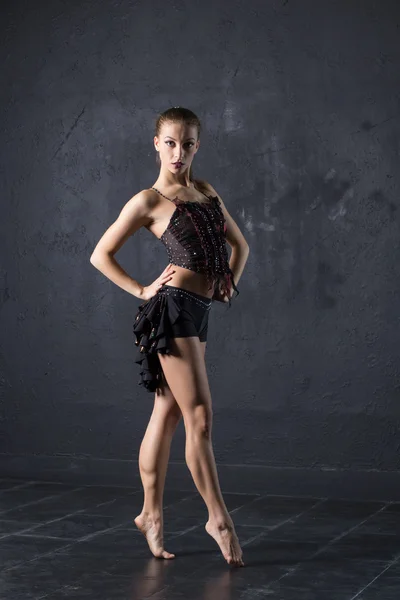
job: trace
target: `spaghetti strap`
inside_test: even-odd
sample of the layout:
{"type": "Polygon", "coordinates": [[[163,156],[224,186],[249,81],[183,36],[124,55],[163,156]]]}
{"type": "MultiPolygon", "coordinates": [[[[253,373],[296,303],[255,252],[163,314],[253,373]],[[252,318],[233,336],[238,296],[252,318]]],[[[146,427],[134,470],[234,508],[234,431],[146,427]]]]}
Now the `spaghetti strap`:
{"type": "MultiPolygon", "coordinates": [[[[193,202],[201,203],[202,202],[196,201],[184,201],[180,200],[177,196],[173,199],[169,198],[166,196],[156,188],[155,187],[151,187],[151,188],[164,197],[175,204],[177,199],[180,202],[188,203],[193,202]]],[[[213,198],[210,196],[208,196],[199,190],[197,190],[210,201],[213,198]]]]}
{"type": "Polygon", "coordinates": [[[154,187],[150,188],[154,190],[158,193],[164,197],[168,200],[174,203],[175,205],[175,200],[178,198],[171,199],[166,196],[157,189],[154,187]]]}

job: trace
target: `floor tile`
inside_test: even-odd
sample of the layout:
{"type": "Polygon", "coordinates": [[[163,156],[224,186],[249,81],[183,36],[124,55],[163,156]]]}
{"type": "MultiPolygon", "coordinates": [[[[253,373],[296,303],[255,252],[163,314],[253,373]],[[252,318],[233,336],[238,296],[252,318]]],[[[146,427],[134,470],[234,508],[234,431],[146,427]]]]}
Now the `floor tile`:
{"type": "Polygon", "coordinates": [[[356,600],[397,600],[400,596],[400,558],[388,568],[382,572],[380,576],[375,579],[369,586],[364,589],[361,594],[356,600]]]}
{"type": "Polygon", "coordinates": [[[370,560],[379,560],[389,562],[400,554],[400,538],[396,536],[388,535],[368,534],[360,533],[356,530],[347,535],[326,547],[321,556],[322,560],[330,560],[334,561],[340,559],[361,561],[370,560]]]}
{"type": "Polygon", "coordinates": [[[246,505],[236,511],[233,516],[235,524],[248,525],[266,527],[272,527],[300,514],[311,509],[317,503],[322,501],[317,498],[292,498],[284,496],[262,496],[252,502],[250,508],[246,505]]]}
{"type": "MultiPolygon", "coordinates": [[[[115,488],[109,489],[100,487],[96,488],[89,487],[73,491],[69,491],[51,498],[45,499],[29,504],[14,507],[0,513],[0,518],[8,520],[17,520],[22,519],[37,523],[42,523],[54,518],[60,517],[79,510],[96,510],[99,504],[111,501],[119,495],[128,495],[128,491],[121,488],[117,489],[115,488]]],[[[3,493],[0,498],[5,495],[3,493]]]]}
{"type": "Polygon", "coordinates": [[[0,518],[8,511],[16,508],[20,505],[42,501],[46,498],[57,497],[57,495],[67,493],[79,486],[66,486],[57,483],[41,482],[32,482],[28,487],[18,487],[4,490],[0,495],[0,518]]]}
{"type": "Polygon", "coordinates": [[[0,495],[6,508],[0,515],[0,591],[6,600],[21,597],[36,600],[89,599],[132,600],[148,598],[152,600],[248,600],[266,598],[285,600],[351,600],[357,595],[356,600],[390,600],[398,596],[399,564],[394,564],[384,573],[386,566],[400,555],[400,503],[364,502],[315,498],[229,493],[224,498],[243,548],[244,568],[235,568],[228,566],[217,544],[204,529],[208,516],[204,501],[197,492],[169,489],[164,494],[164,541],[166,549],[177,555],[171,561],[156,559],[152,556],[145,539],[132,522],[143,506],[143,490],[110,486],[82,486],[78,489],[45,482],[31,482],[25,487],[9,489],[3,479],[0,495]]]}
{"type": "Polygon", "coordinates": [[[36,525],[26,531],[24,529],[23,533],[27,533],[31,535],[48,536],[53,536],[72,540],[76,540],[85,536],[90,535],[109,529],[126,522],[126,516],[119,517],[118,514],[111,516],[95,515],[79,512],[68,517],[54,520],[42,525],[36,525]]]}
{"type": "Polygon", "coordinates": [[[22,530],[35,526],[36,524],[28,521],[18,520],[0,520],[0,541],[3,536],[7,536],[11,534],[16,533],[22,530]]]}
{"type": "Polygon", "coordinates": [[[14,534],[0,541],[1,569],[6,569],[21,563],[32,560],[41,554],[53,551],[64,546],[66,543],[65,541],[31,537],[25,537],[14,534]]]}
{"type": "Polygon", "coordinates": [[[25,480],[12,480],[0,479],[0,493],[3,493],[4,491],[19,487],[26,487],[30,485],[30,482],[25,480]]]}

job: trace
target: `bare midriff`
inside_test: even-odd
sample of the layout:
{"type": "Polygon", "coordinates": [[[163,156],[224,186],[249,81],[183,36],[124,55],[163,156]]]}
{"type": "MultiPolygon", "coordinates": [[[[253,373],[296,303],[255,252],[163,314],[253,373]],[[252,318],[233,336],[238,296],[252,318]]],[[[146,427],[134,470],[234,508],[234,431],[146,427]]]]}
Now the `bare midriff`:
{"type": "Polygon", "coordinates": [[[189,269],[175,265],[172,266],[175,271],[172,275],[171,279],[167,281],[165,285],[170,285],[183,288],[184,289],[210,298],[213,296],[214,286],[209,290],[209,282],[208,282],[205,274],[192,271],[189,269]]]}

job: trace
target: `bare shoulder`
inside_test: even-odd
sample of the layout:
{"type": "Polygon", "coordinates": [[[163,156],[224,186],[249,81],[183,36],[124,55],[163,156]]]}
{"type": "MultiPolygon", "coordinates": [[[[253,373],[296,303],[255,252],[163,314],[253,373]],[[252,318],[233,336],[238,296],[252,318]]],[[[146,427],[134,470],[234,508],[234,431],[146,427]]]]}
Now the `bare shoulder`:
{"type": "Polygon", "coordinates": [[[206,180],[196,179],[196,183],[199,189],[208,195],[215,196],[219,199],[221,206],[223,210],[224,214],[228,212],[225,205],[221,197],[217,192],[213,186],[208,182],[206,180]]]}
{"type": "Polygon", "coordinates": [[[235,220],[233,218],[227,208],[222,198],[211,184],[204,180],[196,180],[196,182],[207,195],[215,196],[218,198],[226,223],[226,240],[230,246],[237,246],[248,247],[248,244],[235,220]]]}
{"type": "Polygon", "coordinates": [[[138,192],[129,199],[126,203],[122,209],[121,214],[123,212],[127,214],[133,213],[134,215],[139,216],[143,218],[151,216],[151,212],[157,204],[158,199],[157,194],[154,190],[148,189],[143,189],[138,192]]]}

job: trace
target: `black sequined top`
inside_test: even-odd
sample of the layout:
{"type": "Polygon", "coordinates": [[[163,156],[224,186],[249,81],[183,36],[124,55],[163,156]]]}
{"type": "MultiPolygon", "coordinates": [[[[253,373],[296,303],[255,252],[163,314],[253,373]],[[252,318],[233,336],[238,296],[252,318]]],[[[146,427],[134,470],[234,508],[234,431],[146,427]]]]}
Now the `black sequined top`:
{"type": "Polygon", "coordinates": [[[208,202],[190,201],[183,201],[178,198],[170,199],[153,187],[155,191],[175,204],[175,210],[172,215],[165,231],[159,239],[165,245],[170,263],[200,273],[205,273],[209,284],[209,290],[216,283],[213,299],[218,300],[218,289],[223,294],[228,293],[229,307],[231,304],[231,293],[232,287],[238,296],[239,292],[233,279],[233,274],[229,266],[228,255],[226,245],[226,224],[218,196],[206,196],[208,202]]]}

